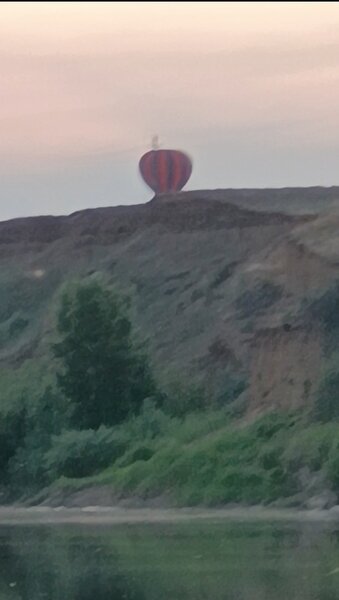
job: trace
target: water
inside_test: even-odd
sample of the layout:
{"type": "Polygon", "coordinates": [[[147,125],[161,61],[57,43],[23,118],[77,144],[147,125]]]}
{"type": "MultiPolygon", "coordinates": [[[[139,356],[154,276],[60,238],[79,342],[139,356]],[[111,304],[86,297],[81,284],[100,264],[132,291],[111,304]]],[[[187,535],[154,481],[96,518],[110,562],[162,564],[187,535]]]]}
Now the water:
{"type": "Polygon", "coordinates": [[[69,525],[0,526],[0,600],[227,600],[339,600],[339,524],[295,523],[291,524],[216,522],[185,523],[172,524],[144,524],[102,526],[90,525],[69,525]]]}

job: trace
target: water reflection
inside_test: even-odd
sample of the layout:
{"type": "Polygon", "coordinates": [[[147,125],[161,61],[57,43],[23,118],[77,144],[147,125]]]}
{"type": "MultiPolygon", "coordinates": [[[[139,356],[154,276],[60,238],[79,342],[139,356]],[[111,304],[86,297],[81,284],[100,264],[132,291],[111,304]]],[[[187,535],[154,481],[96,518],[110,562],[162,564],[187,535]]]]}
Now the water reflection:
{"type": "Polygon", "coordinates": [[[337,528],[313,524],[286,526],[260,523],[254,524],[228,523],[186,524],[176,525],[115,526],[102,528],[93,526],[70,526],[0,527],[0,600],[250,600],[339,600],[339,537],[337,528]]]}
{"type": "Polygon", "coordinates": [[[0,599],[42,600],[145,600],[145,595],[130,578],[126,578],[120,571],[116,553],[102,542],[101,536],[97,537],[73,535],[66,531],[55,533],[55,531],[42,528],[28,529],[14,528],[1,531],[0,544],[0,599]]]}

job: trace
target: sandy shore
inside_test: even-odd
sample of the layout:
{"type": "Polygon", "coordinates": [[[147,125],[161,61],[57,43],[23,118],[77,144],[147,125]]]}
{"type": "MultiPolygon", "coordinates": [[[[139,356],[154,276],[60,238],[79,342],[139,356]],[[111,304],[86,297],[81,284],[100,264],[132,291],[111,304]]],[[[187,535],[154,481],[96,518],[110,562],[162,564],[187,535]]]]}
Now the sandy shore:
{"type": "Polygon", "coordinates": [[[262,507],[243,507],[212,509],[192,508],[170,509],[153,509],[149,508],[127,509],[119,507],[107,507],[91,506],[80,508],[66,508],[62,506],[54,508],[48,507],[12,507],[2,506],[0,510],[0,525],[71,524],[117,525],[139,523],[174,523],[182,521],[214,521],[218,520],[255,521],[259,520],[266,521],[339,521],[339,506],[329,510],[313,510],[273,509],[262,507]]]}

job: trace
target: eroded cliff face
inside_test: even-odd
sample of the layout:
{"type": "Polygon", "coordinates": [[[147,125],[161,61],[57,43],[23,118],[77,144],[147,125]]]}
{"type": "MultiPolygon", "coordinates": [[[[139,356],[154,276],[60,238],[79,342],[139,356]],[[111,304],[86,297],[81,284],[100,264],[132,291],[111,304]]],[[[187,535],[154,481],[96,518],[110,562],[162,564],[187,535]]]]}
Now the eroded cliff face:
{"type": "Polygon", "coordinates": [[[271,207],[269,190],[227,190],[191,192],[156,199],[144,205],[113,207],[82,211],[69,216],[18,219],[0,224],[0,376],[6,379],[6,395],[12,397],[10,390],[13,380],[17,389],[28,384],[27,372],[53,370],[49,346],[54,333],[56,308],[61,287],[67,280],[101,276],[132,299],[131,315],[138,338],[144,340],[160,379],[166,381],[176,377],[206,383],[212,397],[221,403],[228,401],[230,381],[239,380],[245,382],[249,411],[255,412],[273,407],[296,407],[312,402],[321,374],[329,355],[323,323],[308,307],[333,287],[339,275],[339,216],[335,208],[339,202],[337,188],[300,190],[273,190],[271,207]]]}
{"type": "Polygon", "coordinates": [[[286,331],[283,327],[259,332],[253,341],[253,352],[250,363],[250,385],[249,392],[254,401],[252,407],[253,411],[260,411],[268,409],[299,408],[312,400],[321,372],[322,355],[321,336],[317,332],[303,328],[297,328],[286,331]]]}

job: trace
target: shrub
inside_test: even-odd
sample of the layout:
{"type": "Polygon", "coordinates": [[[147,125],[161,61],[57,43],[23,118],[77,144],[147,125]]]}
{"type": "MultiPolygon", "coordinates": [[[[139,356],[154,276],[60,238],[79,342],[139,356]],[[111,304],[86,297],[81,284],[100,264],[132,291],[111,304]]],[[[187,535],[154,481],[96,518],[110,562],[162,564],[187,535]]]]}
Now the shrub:
{"type": "Polygon", "coordinates": [[[45,457],[45,466],[47,471],[55,477],[66,476],[64,477],[76,478],[88,476],[98,472],[114,462],[126,450],[127,444],[123,437],[118,435],[115,430],[102,426],[97,430],[65,431],[61,435],[53,437],[52,444],[45,457]]]}
{"type": "Polygon", "coordinates": [[[338,329],[339,325],[339,282],[336,282],[320,296],[308,302],[308,306],[304,307],[304,311],[309,315],[310,319],[316,320],[322,324],[326,332],[330,334],[338,329]]]}
{"type": "Polygon", "coordinates": [[[328,461],[326,467],[328,477],[333,486],[335,490],[339,493],[339,443],[337,435],[329,453],[328,461]]]}
{"type": "Polygon", "coordinates": [[[331,426],[325,425],[314,425],[303,430],[298,431],[289,441],[288,446],[282,454],[282,460],[290,472],[293,472],[304,466],[309,467],[311,471],[316,471],[322,468],[326,463],[329,457],[333,443],[339,433],[336,425],[331,426]]]}
{"type": "Polygon", "coordinates": [[[166,390],[163,397],[163,407],[165,412],[174,417],[183,417],[187,414],[204,410],[207,406],[207,400],[205,391],[201,385],[197,383],[192,384],[188,384],[177,379],[167,383],[166,390]]]}
{"type": "Polygon", "coordinates": [[[8,476],[10,484],[10,491],[12,495],[28,495],[35,492],[38,489],[50,483],[52,479],[47,471],[45,467],[44,460],[46,448],[43,444],[40,445],[40,439],[35,439],[33,435],[28,435],[24,441],[24,445],[17,448],[15,453],[8,463],[8,476]]]}
{"type": "Polygon", "coordinates": [[[245,291],[236,299],[236,307],[240,314],[241,318],[244,318],[256,314],[260,314],[278,301],[279,301],[282,295],[282,287],[269,281],[263,281],[257,283],[253,288],[245,291]]]}
{"type": "Polygon", "coordinates": [[[0,482],[3,484],[8,482],[8,466],[11,459],[13,459],[18,448],[23,445],[26,432],[26,427],[27,415],[24,407],[17,412],[10,412],[5,415],[0,415],[0,482]]]}
{"type": "Polygon", "coordinates": [[[135,444],[137,442],[145,442],[166,434],[171,430],[176,427],[177,419],[174,419],[157,407],[155,401],[151,399],[148,399],[144,401],[140,414],[132,417],[119,426],[119,430],[124,437],[129,440],[131,445],[135,444]]]}
{"type": "Polygon", "coordinates": [[[240,395],[244,392],[248,384],[246,379],[242,376],[236,375],[230,372],[226,372],[221,392],[217,398],[217,406],[221,407],[226,405],[230,405],[235,402],[240,395]]]}
{"type": "MultiPolygon", "coordinates": [[[[50,479],[44,464],[44,456],[51,444],[51,436],[59,434],[63,428],[69,424],[70,410],[68,402],[49,385],[42,394],[36,398],[30,398],[30,403],[26,398],[22,400],[22,408],[15,416],[15,429],[9,426],[11,422],[7,422],[7,431],[11,438],[12,449],[11,453],[7,458],[6,475],[12,491],[19,493],[32,491],[48,483],[50,479]]],[[[7,454],[3,454],[3,460],[7,454]]]]}
{"type": "Polygon", "coordinates": [[[155,450],[143,444],[137,444],[125,453],[122,457],[118,459],[116,464],[118,468],[124,467],[139,461],[147,461],[151,459],[155,452],[155,450]]]}
{"type": "Polygon", "coordinates": [[[298,421],[299,415],[297,412],[271,412],[266,414],[254,423],[253,428],[256,437],[262,440],[270,440],[274,436],[281,431],[287,430],[294,427],[298,421]]]}
{"type": "Polygon", "coordinates": [[[312,413],[314,419],[322,422],[326,422],[339,419],[339,371],[331,370],[326,373],[319,386],[317,395],[312,413]]]}

